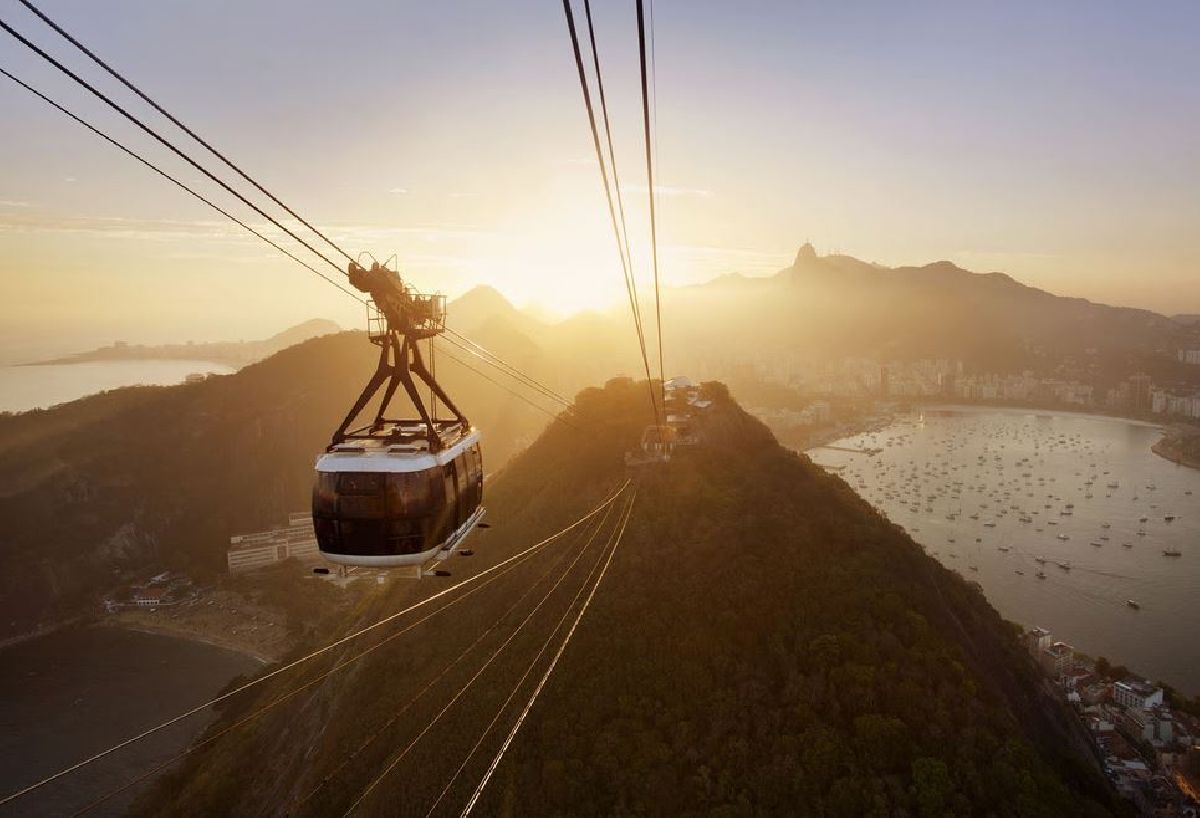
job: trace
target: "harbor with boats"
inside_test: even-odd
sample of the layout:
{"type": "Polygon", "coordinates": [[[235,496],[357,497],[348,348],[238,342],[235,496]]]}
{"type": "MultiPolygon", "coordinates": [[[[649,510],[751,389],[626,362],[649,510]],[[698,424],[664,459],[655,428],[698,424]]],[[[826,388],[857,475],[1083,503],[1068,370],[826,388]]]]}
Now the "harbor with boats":
{"type": "Polygon", "coordinates": [[[847,438],[807,453],[816,462],[835,471],[869,502],[912,535],[934,557],[979,586],[1004,617],[1026,626],[1045,625],[1093,655],[1105,655],[1192,693],[1200,692],[1200,647],[1194,638],[1200,623],[1200,473],[1157,456],[1150,450],[1161,431],[1152,425],[1095,416],[967,407],[941,407],[898,414],[888,427],[847,438]]]}

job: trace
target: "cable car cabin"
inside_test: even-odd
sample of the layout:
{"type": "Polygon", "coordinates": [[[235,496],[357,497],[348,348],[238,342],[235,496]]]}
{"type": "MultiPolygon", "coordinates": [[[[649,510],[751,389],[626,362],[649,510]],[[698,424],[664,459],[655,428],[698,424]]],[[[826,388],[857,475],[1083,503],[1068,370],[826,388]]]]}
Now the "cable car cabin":
{"type": "Polygon", "coordinates": [[[367,436],[351,437],[318,458],[313,499],[313,522],[320,550],[327,560],[339,564],[372,567],[419,565],[453,552],[482,517],[483,474],[479,432],[452,422],[438,429],[443,444],[439,451],[431,451],[424,422],[398,421],[367,436]]]}

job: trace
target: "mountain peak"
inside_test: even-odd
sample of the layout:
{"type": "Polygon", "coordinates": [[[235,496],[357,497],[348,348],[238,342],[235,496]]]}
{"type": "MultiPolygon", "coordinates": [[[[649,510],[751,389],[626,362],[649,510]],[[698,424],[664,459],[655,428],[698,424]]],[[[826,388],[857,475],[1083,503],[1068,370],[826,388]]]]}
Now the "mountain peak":
{"type": "Polygon", "coordinates": [[[795,257],[793,267],[799,267],[808,262],[816,261],[818,258],[816,251],[811,242],[805,242],[799,249],[795,257]]]}
{"type": "Polygon", "coordinates": [[[487,285],[477,285],[466,292],[454,301],[454,305],[460,307],[468,305],[475,309],[491,309],[509,311],[515,309],[510,301],[494,287],[487,285]]]}

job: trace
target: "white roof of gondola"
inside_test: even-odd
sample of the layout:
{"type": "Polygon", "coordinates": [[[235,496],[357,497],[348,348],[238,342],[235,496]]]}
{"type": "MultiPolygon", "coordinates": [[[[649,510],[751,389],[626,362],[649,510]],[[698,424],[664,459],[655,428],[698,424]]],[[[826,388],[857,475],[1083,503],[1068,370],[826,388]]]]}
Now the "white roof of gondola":
{"type": "Polygon", "coordinates": [[[481,436],[478,430],[473,429],[438,453],[429,452],[428,442],[423,440],[396,446],[378,438],[348,440],[333,451],[321,455],[316,459],[315,469],[319,472],[355,472],[410,473],[424,471],[449,462],[471,446],[478,444],[481,436]]]}
{"type": "Polygon", "coordinates": [[[695,384],[687,376],[677,376],[665,382],[664,388],[669,389],[686,389],[695,387],[695,384]]]}

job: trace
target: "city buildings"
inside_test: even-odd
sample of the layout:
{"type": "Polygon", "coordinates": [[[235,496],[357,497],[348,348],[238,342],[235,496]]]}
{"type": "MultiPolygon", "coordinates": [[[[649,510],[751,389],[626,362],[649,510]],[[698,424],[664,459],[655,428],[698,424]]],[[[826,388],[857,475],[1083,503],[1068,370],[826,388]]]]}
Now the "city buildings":
{"type": "Polygon", "coordinates": [[[1116,703],[1126,708],[1134,708],[1142,710],[1146,710],[1163,704],[1163,690],[1148,683],[1136,680],[1118,681],[1113,686],[1113,696],[1116,703]]]}
{"type": "MultiPolygon", "coordinates": [[[[1156,414],[1184,419],[1200,419],[1200,388],[1186,383],[1156,384],[1150,375],[1138,372],[1110,386],[1111,380],[1097,385],[1084,376],[1088,367],[1076,365],[1058,367],[1054,377],[1027,370],[1017,373],[966,372],[962,361],[939,359],[889,361],[855,358],[804,364],[799,359],[791,358],[754,366],[757,377],[776,383],[807,395],[869,398],[961,400],[971,402],[994,402],[1085,409],[1096,408],[1114,412],[1138,415],[1156,414]]],[[[1180,350],[1180,360],[1190,362],[1194,353],[1200,363],[1200,350],[1180,350]]]]}
{"type": "Polygon", "coordinates": [[[1139,815],[1161,818],[1200,818],[1200,719],[1176,712],[1164,705],[1164,689],[1139,678],[1127,677],[1116,681],[1103,677],[1092,660],[1079,654],[1064,642],[1051,642],[1051,634],[1041,627],[1026,631],[1023,642],[1048,675],[1056,681],[1066,701],[1073,707],[1092,742],[1098,762],[1120,796],[1130,801],[1139,815]]]}

